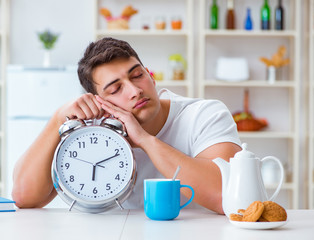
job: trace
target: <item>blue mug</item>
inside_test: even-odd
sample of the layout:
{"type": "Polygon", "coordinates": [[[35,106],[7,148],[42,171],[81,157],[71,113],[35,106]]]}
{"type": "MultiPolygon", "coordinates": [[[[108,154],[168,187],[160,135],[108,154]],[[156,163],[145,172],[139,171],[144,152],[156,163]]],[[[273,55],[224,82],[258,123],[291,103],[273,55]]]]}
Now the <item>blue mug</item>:
{"type": "Polygon", "coordinates": [[[194,195],[194,191],[192,187],[188,185],[181,185],[180,180],[164,179],[144,179],[144,210],[147,217],[153,220],[171,220],[175,218],[179,215],[180,210],[185,207],[193,201],[194,195]],[[180,207],[180,189],[183,187],[187,187],[193,192],[189,200],[184,204],[180,207]]]}

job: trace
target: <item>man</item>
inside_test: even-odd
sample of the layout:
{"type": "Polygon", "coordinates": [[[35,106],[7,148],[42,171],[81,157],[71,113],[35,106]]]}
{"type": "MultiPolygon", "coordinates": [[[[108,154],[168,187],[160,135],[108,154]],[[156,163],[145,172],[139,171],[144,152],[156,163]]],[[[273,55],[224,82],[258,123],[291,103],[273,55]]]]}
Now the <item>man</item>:
{"type": "MultiPolygon", "coordinates": [[[[89,45],[79,63],[78,71],[80,82],[88,93],[83,95],[73,102],[67,104],[58,109],[39,136],[17,163],[14,172],[14,186],[12,194],[17,206],[22,208],[33,207],[42,207],[49,203],[56,195],[51,178],[51,165],[56,147],[60,140],[58,133],[59,126],[65,121],[66,117],[84,119],[99,119],[105,116],[113,115],[124,123],[128,134],[128,140],[133,148],[138,168],[138,178],[133,192],[127,201],[122,205],[126,208],[138,208],[143,206],[143,179],[160,177],[171,178],[178,166],[182,166],[178,177],[182,183],[190,185],[195,189],[195,202],[218,213],[223,213],[221,199],[221,179],[220,170],[211,160],[217,157],[227,160],[240,150],[236,126],[229,111],[221,102],[213,100],[204,100],[185,98],[176,95],[166,90],[162,91],[159,96],[155,88],[155,81],[143,65],[135,51],[126,42],[110,38],[105,38],[89,45]]],[[[183,194],[189,198],[190,193],[187,189],[183,194]]]]}

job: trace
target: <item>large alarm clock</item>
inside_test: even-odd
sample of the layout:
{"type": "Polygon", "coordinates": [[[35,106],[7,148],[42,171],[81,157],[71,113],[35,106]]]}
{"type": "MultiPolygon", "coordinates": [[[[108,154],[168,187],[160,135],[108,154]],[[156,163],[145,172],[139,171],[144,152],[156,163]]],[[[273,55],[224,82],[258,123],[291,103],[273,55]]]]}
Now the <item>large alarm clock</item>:
{"type": "Polygon", "coordinates": [[[59,132],[61,140],[55,151],[52,167],[52,178],[54,186],[59,196],[70,206],[69,211],[73,208],[83,212],[96,213],[103,212],[116,207],[123,209],[122,204],[128,197],[132,191],[136,180],[136,165],[131,147],[125,137],[127,135],[123,124],[119,120],[112,118],[106,118],[98,125],[93,121],[88,123],[78,119],[67,120],[60,128],[59,132]]]}

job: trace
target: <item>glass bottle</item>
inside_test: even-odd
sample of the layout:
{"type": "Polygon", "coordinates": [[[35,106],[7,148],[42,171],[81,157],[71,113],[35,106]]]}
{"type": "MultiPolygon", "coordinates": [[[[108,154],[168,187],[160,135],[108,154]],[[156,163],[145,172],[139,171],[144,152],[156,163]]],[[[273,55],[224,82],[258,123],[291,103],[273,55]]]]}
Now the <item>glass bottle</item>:
{"type": "Polygon", "coordinates": [[[245,22],[245,27],[244,25],[245,30],[252,30],[253,28],[253,24],[251,16],[251,9],[249,8],[247,8],[247,14],[245,22]]]}
{"type": "Polygon", "coordinates": [[[282,1],[280,0],[278,2],[278,4],[275,10],[275,29],[278,30],[283,30],[284,28],[284,10],[282,6],[282,1]]]}
{"type": "Polygon", "coordinates": [[[233,0],[228,0],[227,5],[227,14],[226,25],[226,29],[235,29],[235,19],[234,8],[234,4],[233,0]]]}
{"type": "Polygon", "coordinates": [[[218,29],[219,25],[218,23],[219,19],[219,7],[217,5],[216,0],[213,0],[213,2],[211,6],[211,10],[210,23],[210,28],[213,29],[218,29]]]}
{"type": "Polygon", "coordinates": [[[270,28],[270,8],[268,4],[268,0],[264,0],[264,4],[261,9],[261,29],[264,30],[269,30],[270,28]]]}
{"type": "Polygon", "coordinates": [[[219,19],[219,8],[216,2],[218,1],[214,0],[213,1],[213,2],[211,6],[211,11],[210,28],[213,29],[218,29],[219,25],[218,23],[219,19]]]}

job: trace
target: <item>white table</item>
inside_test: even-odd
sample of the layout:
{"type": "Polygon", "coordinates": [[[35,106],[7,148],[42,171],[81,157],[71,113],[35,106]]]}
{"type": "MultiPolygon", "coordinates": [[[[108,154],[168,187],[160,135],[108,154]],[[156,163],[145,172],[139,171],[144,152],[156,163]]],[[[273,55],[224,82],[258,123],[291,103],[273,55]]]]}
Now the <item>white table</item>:
{"type": "Polygon", "coordinates": [[[282,239],[287,240],[291,239],[296,240],[301,240],[314,239],[314,210],[288,210],[288,223],[284,226],[280,228],[271,230],[254,230],[240,229],[230,224],[226,216],[218,215],[206,210],[198,210],[186,209],[182,210],[178,218],[172,221],[154,221],[147,218],[142,210],[116,210],[100,214],[89,214],[77,212],[69,212],[65,209],[19,209],[15,212],[5,213],[0,213],[0,239],[22,239],[28,240],[65,239],[70,240],[75,239],[94,240],[98,239],[113,240],[117,239],[128,240],[137,239],[162,240],[167,239],[176,240],[181,239],[194,240],[199,239],[228,240],[239,239],[244,240],[249,239],[260,240],[278,240],[282,239]]]}

